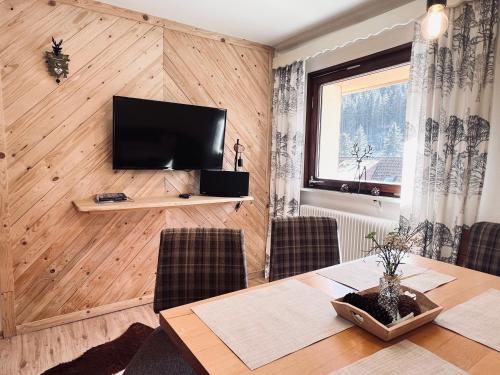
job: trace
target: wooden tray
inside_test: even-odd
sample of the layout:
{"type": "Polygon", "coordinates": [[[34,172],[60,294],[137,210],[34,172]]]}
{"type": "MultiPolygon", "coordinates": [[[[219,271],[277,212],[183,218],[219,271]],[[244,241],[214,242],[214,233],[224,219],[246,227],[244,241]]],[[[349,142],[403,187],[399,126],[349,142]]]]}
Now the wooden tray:
{"type": "MultiPolygon", "coordinates": [[[[376,320],[366,312],[358,308],[347,303],[342,302],[343,298],[338,299],[331,302],[338,315],[348,320],[381,339],[385,341],[390,341],[408,332],[432,321],[440,314],[443,308],[433,302],[423,294],[405,286],[401,286],[401,292],[409,291],[411,293],[416,295],[416,300],[419,305],[421,310],[421,314],[415,317],[408,319],[389,328],[376,320]]],[[[379,287],[374,287],[358,293],[362,295],[369,293],[379,293],[379,287]]]]}

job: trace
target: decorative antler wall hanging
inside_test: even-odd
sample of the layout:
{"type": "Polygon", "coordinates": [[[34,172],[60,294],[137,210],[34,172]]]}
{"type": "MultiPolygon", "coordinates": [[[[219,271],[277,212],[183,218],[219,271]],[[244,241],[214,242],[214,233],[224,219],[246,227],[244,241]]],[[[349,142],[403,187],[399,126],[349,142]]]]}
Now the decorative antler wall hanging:
{"type": "Polygon", "coordinates": [[[49,72],[51,75],[56,77],[56,82],[60,83],[61,80],[60,77],[66,78],[69,73],[69,67],[68,63],[70,60],[68,55],[62,54],[62,46],[63,40],[61,39],[58,43],[52,36],[52,51],[46,51],[45,54],[49,72]]]}

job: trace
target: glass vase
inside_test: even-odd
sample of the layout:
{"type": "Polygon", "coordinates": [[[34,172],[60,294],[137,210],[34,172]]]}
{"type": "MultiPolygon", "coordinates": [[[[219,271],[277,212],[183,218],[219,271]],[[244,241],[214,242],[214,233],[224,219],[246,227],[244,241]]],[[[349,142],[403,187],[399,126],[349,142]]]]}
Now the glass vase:
{"type": "Polygon", "coordinates": [[[387,310],[393,320],[394,321],[398,319],[398,306],[400,290],[400,282],[401,280],[399,276],[388,276],[384,275],[384,276],[380,278],[379,292],[378,303],[387,310]]]}

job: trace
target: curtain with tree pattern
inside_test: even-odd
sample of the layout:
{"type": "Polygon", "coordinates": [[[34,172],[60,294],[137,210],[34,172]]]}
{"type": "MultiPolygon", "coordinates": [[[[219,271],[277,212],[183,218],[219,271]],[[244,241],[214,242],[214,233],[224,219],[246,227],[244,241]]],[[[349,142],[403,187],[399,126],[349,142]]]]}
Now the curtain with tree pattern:
{"type": "Polygon", "coordinates": [[[435,41],[429,42],[423,39],[417,22],[413,46],[407,109],[407,128],[402,186],[401,224],[415,226],[421,229],[423,244],[420,250],[423,256],[456,264],[458,249],[463,229],[475,223],[483,186],[487,158],[493,85],[498,16],[498,0],[475,0],[465,2],[454,8],[448,9],[449,25],[445,34],[435,41]]]}
{"type": "MultiPolygon", "coordinates": [[[[272,132],[271,163],[270,190],[270,201],[269,214],[270,220],[275,217],[292,216],[297,216],[299,212],[301,182],[302,180],[304,140],[304,88],[305,80],[304,61],[299,61],[289,65],[274,70],[272,132]]],[[[270,243],[268,234],[266,254],[266,278],[268,270],[270,243]]]]}

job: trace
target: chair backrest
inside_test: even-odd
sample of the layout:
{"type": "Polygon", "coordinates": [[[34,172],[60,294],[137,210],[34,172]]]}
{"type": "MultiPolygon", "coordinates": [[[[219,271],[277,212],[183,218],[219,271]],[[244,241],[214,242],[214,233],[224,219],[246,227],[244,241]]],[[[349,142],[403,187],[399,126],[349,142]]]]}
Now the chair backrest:
{"type": "Polygon", "coordinates": [[[340,262],[339,248],[337,228],[337,223],[334,218],[326,217],[306,217],[301,216],[297,217],[276,218],[272,220],[271,229],[270,263],[269,276],[269,280],[273,281],[337,264],[340,262]]]}
{"type": "Polygon", "coordinates": [[[154,301],[154,311],[158,313],[159,311],[226,293],[242,289],[247,287],[246,261],[244,251],[244,237],[243,230],[207,228],[180,228],[162,230],[158,261],[154,301]]]}
{"type": "Polygon", "coordinates": [[[464,266],[468,268],[498,276],[500,276],[500,223],[480,222],[472,225],[470,229],[467,251],[464,257],[464,266]]]}

